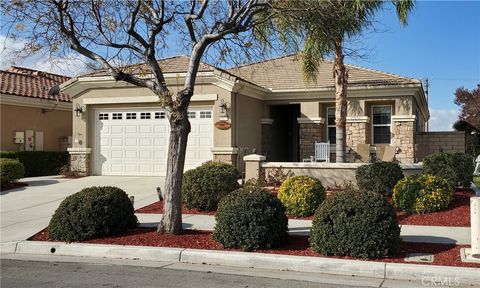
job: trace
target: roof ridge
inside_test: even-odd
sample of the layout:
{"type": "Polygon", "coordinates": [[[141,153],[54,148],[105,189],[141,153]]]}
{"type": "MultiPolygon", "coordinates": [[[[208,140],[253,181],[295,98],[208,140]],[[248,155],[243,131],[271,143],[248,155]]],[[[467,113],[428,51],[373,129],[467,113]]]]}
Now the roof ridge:
{"type": "Polygon", "coordinates": [[[8,69],[13,68],[21,70],[26,70],[36,72],[40,72],[51,75],[66,78],[72,78],[69,76],[63,75],[55,73],[48,72],[46,71],[29,68],[19,66],[11,65],[13,66],[9,66],[7,70],[0,70],[0,71],[5,72],[18,74],[28,76],[33,76],[31,75],[23,74],[19,72],[12,71],[8,71],[8,69]]]}
{"type": "MultiPolygon", "coordinates": [[[[363,67],[358,66],[350,64],[345,64],[346,66],[351,67],[358,69],[372,72],[395,77],[407,80],[413,80],[421,82],[421,80],[414,78],[393,73],[386,72],[381,70],[363,67]]],[[[332,61],[333,63],[333,60],[329,60],[332,61]]]]}
{"type": "Polygon", "coordinates": [[[229,68],[227,68],[227,70],[231,70],[248,66],[255,65],[267,62],[269,62],[293,56],[297,56],[299,54],[297,53],[290,53],[292,54],[287,54],[283,55],[268,59],[264,59],[256,62],[245,64],[240,65],[229,68]]]}

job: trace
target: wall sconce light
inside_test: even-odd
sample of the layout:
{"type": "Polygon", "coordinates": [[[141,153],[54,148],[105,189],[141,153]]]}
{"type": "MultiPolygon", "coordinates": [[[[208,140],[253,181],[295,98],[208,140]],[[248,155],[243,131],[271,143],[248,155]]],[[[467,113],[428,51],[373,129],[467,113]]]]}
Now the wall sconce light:
{"type": "Polygon", "coordinates": [[[228,104],[223,100],[225,99],[221,99],[219,106],[221,110],[222,115],[223,114],[227,114],[226,113],[228,107],[228,104]]]}
{"type": "Polygon", "coordinates": [[[85,112],[85,108],[81,106],[77,103],[75,109],[74,109],[76,117],[78,117],[85,112]]]}

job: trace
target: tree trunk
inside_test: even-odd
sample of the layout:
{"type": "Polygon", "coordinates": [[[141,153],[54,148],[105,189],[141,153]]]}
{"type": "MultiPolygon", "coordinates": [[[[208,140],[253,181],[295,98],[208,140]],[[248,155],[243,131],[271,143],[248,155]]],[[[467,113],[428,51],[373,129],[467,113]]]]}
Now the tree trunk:
{"type": "Polygon", "coordinates": [[[346,128],[347,106],[347,79],[348,77],[344,63],[344,57],[343,52],[342,41],[335,44],[334,78],[335,88],[335,106],[336,142],[336,163],[345,163],[346,145],[346,128]]]}
{"type": "Polygon", "coordinates": [[[187,109],[188,105],[182,106],[170,114],[170,133],[168,154],[167,163],[167,171],[163,196],[163,217],[157,228],[157,233],[162,233],[178,235],[182,233],[182,200],[181,193],[183,173],[188,135],[190,131],[190,123],[187,116],[187,109]]]}

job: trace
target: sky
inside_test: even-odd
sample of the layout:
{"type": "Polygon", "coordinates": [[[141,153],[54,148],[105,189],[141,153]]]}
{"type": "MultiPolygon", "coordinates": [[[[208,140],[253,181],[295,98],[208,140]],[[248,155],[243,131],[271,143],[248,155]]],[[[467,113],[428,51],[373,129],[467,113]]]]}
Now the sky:
{"type": "MultiPolygon", "coordinates": [[[[409,17],[407,26],[401,26],[392,7],[379,13],[376,18],[377,22],[375,31],[367,33],[355,42],[355,47],[361,47],[365,55],[360,58],[347,57],[346,63],[424,80],[429,78],[429,85],[430,131],[443,131],[452,130],[452,124],[458,119],[458,107],[453,103],[455,90],[462,86],[468,89],[474,89],[480,82],[480,0],[478,1],[417,1],[415,9],[409,17]]],[[[85,70],[85,58],[73,52],[64,59],[56,59],[57,63],[53,66],[50,60],[42,54],[26,59],[16,60],[15,65],[69,75],[85,70]]],[[[21,39],[10,41],[5,36],[3,29],[0,33],[0,69],[4,69],[11,64],[9,49],[21,47],[22,43],[21,39]]]]}

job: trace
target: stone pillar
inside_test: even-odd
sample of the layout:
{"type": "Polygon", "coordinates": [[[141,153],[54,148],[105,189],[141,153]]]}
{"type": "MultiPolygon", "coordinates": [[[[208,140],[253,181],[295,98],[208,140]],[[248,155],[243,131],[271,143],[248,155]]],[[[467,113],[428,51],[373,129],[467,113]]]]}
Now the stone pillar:
{"type": "Polygon", "coordinates": [[[399,148],[398,154],[394,157],[401,163],[414,163],[415,161],[415,115],[393,115],[392,118],[392,139],[391,146],[399,148]]]}
{"type": "Polygon", "coordinates": [[[237,158],[238,148],[234,147],[216,147],[212,149],[213,156],[213,160],[221,162],[230,164],[234,166],[237,166],[237,158]]]}
{"type": "Polygon", "coordinates": [[[369,143],[368,136],[369,138],[369,127],[370,117],[366,116],[357,116],[355,117],[347,117],[346,130],[346,145],[352,149],[353,154],[358,160],[358,156],[356,153],[358,144],[364,144],[369,143]]]}
{"type": "Polygon", "coordinates": [[[324,124],[326,119],[319,117],[314,118],[296,118],[299,124],[300,160],[305,158],[309,158],[315,155],[314,146],[314,142],[324,142],[324,134],[325,128],[324,124]]]}
{"type": "Polygon", "coordinates": [[[269,158],[271,146],[272,130],[273,119],[266,118],[262,118],[261,120],[262,146],[262,153],[268,160],[269,158]]]}
{"type": "Polygon", "coordinates": [[[90,162],[91,148],[68,148],[67,151],[69,152],[70,156],[70,170],[75,173],[82,176],[86,176],[91,175],[90,162]]]}
{"type": "Polygon", "coordinates": [[[266,157],[262,155],[252,154],[247,156],[243,157],[243,160],[245,164],[245,181],[247,181],[251,179],[258,179],[259,177],[262,173],[262,169],[261,165],[266,159],[266,157]]]}

